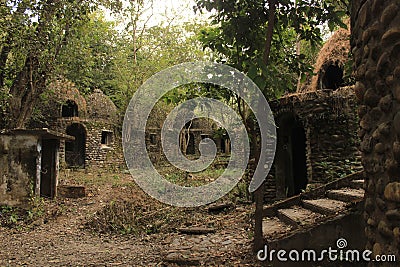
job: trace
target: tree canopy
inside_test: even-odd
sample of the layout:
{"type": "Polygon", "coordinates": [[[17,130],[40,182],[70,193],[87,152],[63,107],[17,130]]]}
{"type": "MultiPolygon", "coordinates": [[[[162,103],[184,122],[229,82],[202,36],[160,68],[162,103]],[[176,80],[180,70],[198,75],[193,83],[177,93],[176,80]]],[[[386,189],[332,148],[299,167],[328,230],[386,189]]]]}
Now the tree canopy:
{"type": "Polygon", "coordinates": [[[31,116],[34,106],[40,95],[45,89],[49,77],[54,70],[56,60],[68,41],[70,34],[86,19],[88,14],[96,7],[97,3],[93,1],[69,0],[54,1],[50,0],[38,0],[34,1],[20,0],[7,0],[1,2],[0,9],[1,16],[0,21],[0,86],[2,101],[1,110],[10,116],[2,116],[2,127],[14,128],[23,127],[27,119],[31,116]]]}
{"type": "Polygon", "coordinates": [[[348,8],[348,1],[308,0],[249,0],[229,1],[197,0],[196,10],[212,12],[212,25],[203,29],[201,33],[201,39],[204,46],[214,51],[218,61],[224,62],[248,74],[264,92],[267,97],[279,97],[285,92],[295,91],[298,76],[312,71],[309,52],[304,49],[299,49],[298,44],[307,43],[307,49],[320,45],[322,41],[321,25],[327,23],[332,31],[337,26],[347,27],[341,20],[346,15],[348,8]]]}
{"type": "Polygon", "coordinates": [[[123,113],[130,99],[137,88],[153,74],[163,69],[185,61],[201,60],[204,55],[194,30],[199,27],[199,23],[193,21],[182,24],[172,24],[173,17],[165,20],[163,25],[152,26],[147,24],[152,14],[147,11],[153,8],[153,1],[117,1],[95,0],[88,1],[70,0],[46,1],[8,0],[2,2],[0,6],[0,96],[1,128],[13,128],[24,127],[34,113],[40,109],[36,104],[52,79],[65,78],[75,83],[83,95],[89,94],[95,89],[100,89],[110,97],[123,113]],[[120,15],[125,22],[125,28],[117,30],[116,23],[107,21],[99,7],[108,7],[113,12],[120,15]]]}
{"type": "MultiPolygon", "coordinates": [[[[312,71],[311,66],[315,52],[314,48],[322,42],[321,24],[326,23],[333,29],[336,25],[343,26],[341,19],[348,11],[348,1],[318,0],[247,0],[231,1],[197,0],[195,10],[203,12],[212,11],[211,24],[195,21],[178,24],[173,23],[174,16],[167,18],[162,25],[152,26],[147,24],[153,15],[151,11],[154,7],[154,1],[62,0],[55,1],[49,0],[4,0],[0,6],[0,96],[1,128],[23,127],[32,115],[36,104],[51,79],[61,76],[75,83],[84,95],[98,88],[104,91],[123,112],[135,90],[153,74],[163,69],[184,62],[202,60],[207,56],[213,60],[226,63],[246,73],[255,81],[268,97],[278,97],[285,92],[294,91],[299,80],[304,74],[312,71]],[[125,19],[125,28],[117,30],[115,23],[106,21],[98,6],[106,6],[125,19]]],[[[200,95],[207,95],[231,101],[233,96],[211,86],[202,86],[200,95]]],[[[192,97],[190,92],[181,91],[176,95],[171,94],[166,97],[173,102],[192,97]]],[[[246,108],[236,101],[240,111],[246,108]]]]}

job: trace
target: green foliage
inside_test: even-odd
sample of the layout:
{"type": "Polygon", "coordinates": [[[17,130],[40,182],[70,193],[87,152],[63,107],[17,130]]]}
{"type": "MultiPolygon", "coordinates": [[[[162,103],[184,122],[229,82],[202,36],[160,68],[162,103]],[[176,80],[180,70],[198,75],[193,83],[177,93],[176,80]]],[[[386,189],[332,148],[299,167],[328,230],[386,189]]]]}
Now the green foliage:
{"type": "Polygon", "coordinates": [[[29,209],[25,209],[16,207],[4,206],[0,206],[0,227],[7,227],[12,228],[23,229],[31,226],[32,223],[39,219],[43,217],[44,213],[44,208],[42,199],[35,199],[33,198],[29,209]]]}
{"type": "Polygon", "coordinates": [[[313,48],[321,44],[323,37],[319,26],[326,22],[332,31],[337,25],[345,27],[341,19],[345,14],[343,6],[333,1],[311,0],[298,0],[294,1],[284,0],[277,1],[276,18],[272,43],[272,47],[269,57],[269,66],[265,65],[264,55],[270,9],[269,5],[271,1],[261,0],[220,1],[205,0],[197,0],[197,9],[201,11],[206,10],[212,12],[212,26],[206,27],[201,30],[199,37],[205,48],[211,49],[214,53],[217,60],[228,64],[246,73],[264,92],[266,96],[274,98],[280,96],[285,92],[293,92],[296,88],[298,76],[312,72],[310,53],[306,50],[297,51],[296,42],[307,42],[307,46],[313,48]]]}
{"type": "Polygon", "coordinates": [[[0,88],[0,129],[5,128],[6,123],[7,125],[6,118],[7,120],[6,113],[6,112],[9,106],[8,102],[10,97],[10,95],[2,88],[0,88]]]}
{"type": "Polygon", "coordinates": [[[6,115],[11,116],[4,122],[8,128],[23,127],[32,114],[35,105],[41,93],[45,92],[46,84],[54,72],[56,61],[68,42],[71,34],[86,20],[87,14],[93,11],[99,3],[95,0],[86,1],[70,0],[62,0],[58,1],[42,0],[29,1],[25,0],[7,0],[2,2],[0,9],[0,89],[3,93],[11,95],[15,101],[9,102],[6,115]]]}
{"type": "Polygon", "coordinates": [[[218,127],[218,129],[214,131],[213,136],[213,138],[221,138],[227,135],[227,133],[226,129],[220,127],[219,129],[218,127]]]}
{"type": "Polygon", "coordinates": [[[98,88],[111,98],[123,114],[134,92],[153,74],[168,67],[184,62],[202,60],[205,55],[194,31],[201,26],[196,21],[178,25],[172,23],[173,19],[159,26],[147,26],[148,19],[146,11],[153,8],[153,1],[123,1],[93,0],[88,1],[66,0],[55,1],[37,0],[33,1],[19,0],[6,0],[0,7],[0,100],[1,128],[21,126],[33,116],[37,120],[41,120],[41,114],[34,104],[42,96],[46,96],[47,84],[53,78],[62,76],[75,83],[81,92],[86,95],[98,88]],[[121,15],[120,20],[126,22],[126,28],[117,30],[116,23],[106,21],[102,12],[97,9],[102,5],[121,15]],[[10,95],[16,99],[15,106],[7,106],[10,95]],[[4,115],[7,111],[10,115],[8,120],[4,115]]]}
{"type": "MultiPolygon", "coordinates": [[[[179,25],[155,26],[148,29],[142,34],[135,37],[136,42],[132,41],[133,37],[127,34],[120,41],[112,70],[115,74],[115,78],[111,83],[117,88],[114,92],[105,92],[111,96],[114,101],[121,110],[124,110],[128,104],[130,99],[136,90],[149,78],[154,74],[169,67],[185,62],[203,60],[205,53],[201,51],[200,43],[194,36],[193,30],[198,27],[196,22],[179,25]]],[[[171,98],[166,102],[177,102],[171,98]]]]}
{"type": "Polygon", "coordinates": [[[57,74],[61,75],[75,83],[82,93],[86,94],[92,92],[94,88],[99,88],[106,92],[114,89],[110,83],[115,77],[112,71],[114,58],[117,48],[115,44],[118,39],[118,33],[115,29],[115,23],[105,21],[103,15],[99,12],[95,12],[90,15],[88,20],[77,28],[70,36],[70,40],[67,45],[58,58],[57,63],[57,74]]]}
{"type": "Polygon", "coordinates": [[[248,189],[248,182],[247,182],[242,179],[226,197],[227,198],[232,202],[235,203],[240,203],[240,202],[244,203],[248,202],[252,200],[252,197],[248,189]]]}

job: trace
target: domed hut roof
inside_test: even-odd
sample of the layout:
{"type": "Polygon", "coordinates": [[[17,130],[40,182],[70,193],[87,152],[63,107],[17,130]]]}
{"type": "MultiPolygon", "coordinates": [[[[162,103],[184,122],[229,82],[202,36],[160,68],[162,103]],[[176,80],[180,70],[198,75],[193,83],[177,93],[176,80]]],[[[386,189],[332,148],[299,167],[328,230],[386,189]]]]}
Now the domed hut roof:
{"type": "Polygon", "coordinates": [[[65,79],[60,79],[52,81],[48,86],[48,89],[45,96],[42,104],[42,108],[43,114],[47,115],[51,117],[76,117],[85,118],[87,111],[87,104],[85,98],[81,94],[73,82],[71,82],[65,79]]]}
{"type": "Polygon", "coordinates": [[[343,82],[344,68],[345,64],[349,61],[350,43],[350,30],[341,28],[335,32],[329,40],[325,44],[320,51],[316,62],[314,66],[314,71],[315,75],[311,78],[311,82],[308,84],[303,86],[299,89],[299,93],[311,92],[323,89],[328,89],[335,90],[342,86],[343,82]]]}
{"type": "Polygon", "coordinates": [[[92,119],[98,119],[111,120],[111,122],[115,122],[117,118],[117,109],[116,107],[109,97],[108,97],[99,89],[95,89],[93,93],[89,96],[87,97],[88,117],[92,119]]]}

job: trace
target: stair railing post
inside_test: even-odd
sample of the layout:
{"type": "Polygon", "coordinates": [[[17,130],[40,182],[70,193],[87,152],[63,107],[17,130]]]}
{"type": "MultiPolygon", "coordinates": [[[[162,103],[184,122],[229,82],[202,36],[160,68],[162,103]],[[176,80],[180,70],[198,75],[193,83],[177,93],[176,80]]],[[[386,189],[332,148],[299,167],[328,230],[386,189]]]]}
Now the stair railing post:
{"type": "Polygon", "coordinates": [[[263,232],[262,228],[263,214],[264,189],[264,182],[255,192],[254,194],[256,207],[255,210],[255,218],[254,239],[254,251],[257,252],[263,248],[264,247],[263,232]]]}

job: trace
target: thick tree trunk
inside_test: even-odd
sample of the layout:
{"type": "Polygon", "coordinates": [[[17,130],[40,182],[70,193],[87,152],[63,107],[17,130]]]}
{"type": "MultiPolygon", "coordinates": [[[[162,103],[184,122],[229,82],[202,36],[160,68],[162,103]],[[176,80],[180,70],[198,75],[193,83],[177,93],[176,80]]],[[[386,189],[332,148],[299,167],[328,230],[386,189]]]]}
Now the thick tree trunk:
{"type": "Polygon", "coordinates": [[[54,62],[58,55],[62,46],[66,43],[66,39],[68,35],[70,26],[67,21],[64,27],[63,39],[59,44],[55,44],[54,41],[49,38],[48,34],[52,29],[53,19],[57,12],[57,8],[62,8],[59,1],[49,0],[44,4],[35,34],[35,38],[32,42],[36,41],[39,45],[31,47],[27,54],[24,66],[16,76],[9,92],[11,96],[7,114],[10,117],[7,121],[6,128],[10,129],[19,128],[24,128],[31,117],[34,107],[40,96],[44,91],[46,87],[46,83],[54,68],[54,62]],[[47,53],[51,54],[39,59],[40,56],[47,53]]]}
{"type": "MultiPolygon", "coordinates": [[[[263,232],[262,228],[263,214],[264,190],[264,182],[262,186],[257,189],[254,194],[255,198],[256,205],[255,214],[255,225],[254,246],[254,250],[257,251],[263,248],[263,232]]],[[[277,0],[269,0],[269,13],[268,26],[266,40],[264,55],[264,63],[267,67],[271,49],[273,33],[275,25],[276,8],[277,0]]],[[[254,144],[255,160],[256,167],[259,162],[260,158],[261,148],[260,144],[256,141],[254,144]]],[[[258,104],[258,112],[264,112],[263,108],[258,104]]],[[[259,133],[254,133],[255,135],[259,133]]]]}
{"type": "Polygon", "coordinates": [[[31,117],[32,111],[36,101],[43,90],[45,84],[46,78],[45,74],[40,75],[40,77],[34,77],[39,76],[36,71],[39,67],[39,63],[36,58],[28,57],[23,68],[19,73],[10,90],[11,97],[10,101],[10,105],[9,114],[13,120],[10,120],[7,128],[13,129],[14,128],[24,128],[26,121],[31,117]]]}

